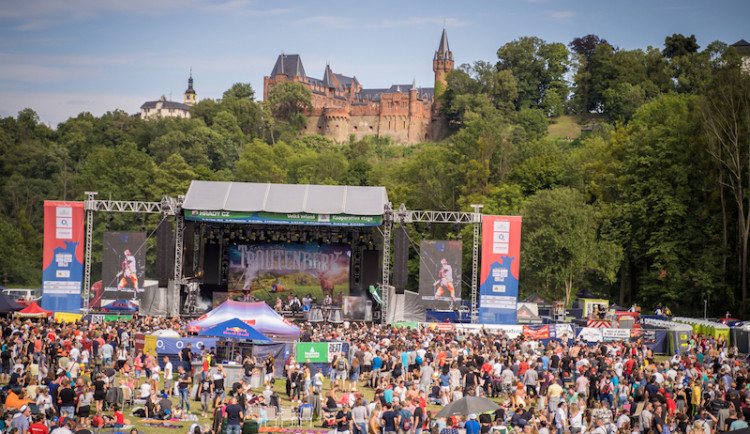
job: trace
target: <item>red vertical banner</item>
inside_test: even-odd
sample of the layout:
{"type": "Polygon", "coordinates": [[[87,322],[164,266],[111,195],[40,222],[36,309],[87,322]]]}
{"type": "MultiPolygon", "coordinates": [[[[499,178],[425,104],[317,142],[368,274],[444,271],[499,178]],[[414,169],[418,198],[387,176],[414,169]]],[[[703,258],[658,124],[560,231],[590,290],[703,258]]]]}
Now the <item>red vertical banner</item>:
{"type": "Polygon", "coordinates": [[[518,216],[502,216],[484,215],[482,221],[482,244],[479,319],[482,324],[516,324],[516,312],[520,263],[521,227],[522,218],[518,216]]]}
{"type": "Polygon", "coordinates": [[[84,202],[45,201],[44,206],[43,284],[42,293],[42,306],[46,311],[80,313],[81,305],[81,295],[83,279],[84,243],[84,202]]]}

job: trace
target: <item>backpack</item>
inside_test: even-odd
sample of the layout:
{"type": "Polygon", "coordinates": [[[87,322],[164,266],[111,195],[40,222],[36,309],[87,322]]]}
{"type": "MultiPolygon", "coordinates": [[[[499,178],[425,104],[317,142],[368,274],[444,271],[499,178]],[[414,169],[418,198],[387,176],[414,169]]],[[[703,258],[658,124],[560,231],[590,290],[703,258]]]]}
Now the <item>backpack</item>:
{"type": "Polygon", "coordinates": [[[422,357],[419,355],[417,355],[415,361],[417,365],[421,365],[423,361],[422,357]]]}
{"type": "Polygon", "coordinates": [[[402,428],[405,432],[411,429],[411,415],[409,411],[407,410],[402,410],[400,416],[401,414],[402,420],[402,428]]]}
{"type": "Polygon", "coordinates": [[[645,390],[644,386],[640,385],[636,385],[635,395],[636,401],[641,401],[644,399],[645,395],[645,390]]]}
{"type": "Polygon", "coordinates": [[[610,392],[611,386],[610,388],[610,383],[606,382],[605,382],[602,387],[602,393],[605,394],[609,394],[610,392]]]}

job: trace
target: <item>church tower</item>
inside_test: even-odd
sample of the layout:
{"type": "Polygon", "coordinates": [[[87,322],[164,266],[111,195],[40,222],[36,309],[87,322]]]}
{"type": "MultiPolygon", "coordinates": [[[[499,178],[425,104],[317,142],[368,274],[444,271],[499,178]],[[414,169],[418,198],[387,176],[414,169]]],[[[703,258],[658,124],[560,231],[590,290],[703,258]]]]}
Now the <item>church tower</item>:
{"type": "Polygon", "coordinates": [[[447,82],[445,77],[448,72],[454,70],[454,59],[449,47],[446,31],[444,27],[438,49],[435,53],[433,60],[433,70],[435,74],[435,81],[434,98],[436,102],[445,90],[447,82]]]}
{"type": "Polygon", "coordinates": [[[191,70],[188,82],[188,87],[184,94],[184,104],[191,106],[195,105],[197,102],[197,95],[193,87],[192,68],[191,70]]]}

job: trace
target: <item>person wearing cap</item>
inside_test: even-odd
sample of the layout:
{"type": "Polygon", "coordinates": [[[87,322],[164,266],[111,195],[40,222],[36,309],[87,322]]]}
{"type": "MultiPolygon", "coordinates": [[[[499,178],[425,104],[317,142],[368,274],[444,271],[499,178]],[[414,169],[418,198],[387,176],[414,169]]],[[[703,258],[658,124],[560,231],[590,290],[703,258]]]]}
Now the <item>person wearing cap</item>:
{"type": "Polygon", "coordinates": [[[17,428],[20,434],[27,434],[30,426],[29,419],[31,415],[31,408],[27,405],[22,405],[19,410],[19,412],[14,415],[11,424],[11,428],[17,428]]]}
{"type": "Polygon", "coordinates": [[[481,429],[481,425],[479,423],[477,419],[477,414],[473,413],[469,415],[469,420],[465,424],[464,428],[466,429],[466,434],[479,434],[481,429]]]}

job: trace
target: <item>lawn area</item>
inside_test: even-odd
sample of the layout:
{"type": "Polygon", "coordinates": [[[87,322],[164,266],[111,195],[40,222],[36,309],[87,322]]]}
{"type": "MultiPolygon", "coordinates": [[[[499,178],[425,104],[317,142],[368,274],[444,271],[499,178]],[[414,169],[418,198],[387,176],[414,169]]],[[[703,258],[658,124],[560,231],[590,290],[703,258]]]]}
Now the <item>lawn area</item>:
{"type": "Polygon", "coordinates": [[[579,116],[564,115],[557,118],[551,119],[548,128],[548,134],[554,138],[564,139],[568,138],[575,139],[581,135],[581,131],[582,125],[579,125],[579,116]]]}

